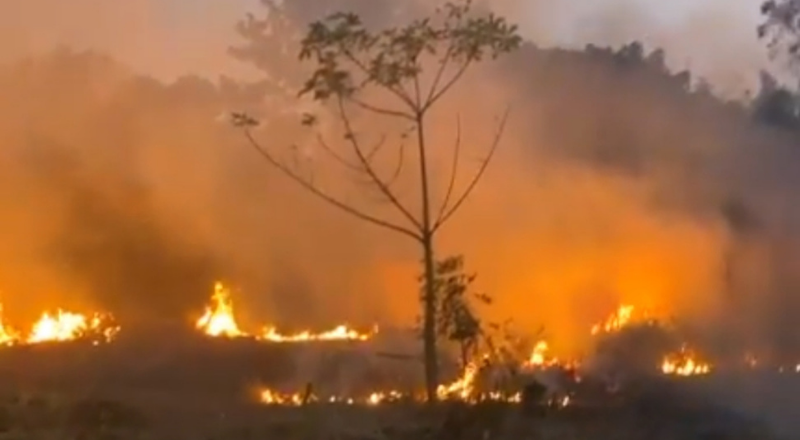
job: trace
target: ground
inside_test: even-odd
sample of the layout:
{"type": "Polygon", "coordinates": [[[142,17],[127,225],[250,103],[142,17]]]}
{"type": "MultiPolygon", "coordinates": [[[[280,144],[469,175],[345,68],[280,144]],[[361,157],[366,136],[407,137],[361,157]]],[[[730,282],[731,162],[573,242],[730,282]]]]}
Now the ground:
{"type": "Polygon", "coordinates": [[[257,401],[257,384],[283,381],[300,367],[291,346],[268,347],[197,340],[168,343],[161,341],[132,341],[98,347],[77,344],[22,347],[0,351],[0,436],[10,439],[50,439],[247,440],[251,439],[310,440],[412,440],[629,439],[776,439],[766,425],[699,399],[654,398],[609,405],[576,405],[543,414],[526,412],[521,405],[489,403],[480,406],[448,403],[432,409],[417,403],[393,403],[375,407],[321,404],[298,407],[265,406],[257,401]]]}

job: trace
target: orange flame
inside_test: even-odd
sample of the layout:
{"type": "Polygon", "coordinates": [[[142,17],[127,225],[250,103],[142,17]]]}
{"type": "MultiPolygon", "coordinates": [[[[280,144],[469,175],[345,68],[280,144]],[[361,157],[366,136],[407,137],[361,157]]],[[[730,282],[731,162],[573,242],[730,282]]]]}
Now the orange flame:
{"type": "Polygon", "coordinates": [[[211,306],[207,307],[205,313],[196,323],[196,327],[201,330],[207,335],[215,337],[223,336],[228,337],[235,337],[246,336],[246,334],[240,330],[236,322],[233,310],[233,305],[229,290],[222,283],[218,282],[214,286],[214,292],[211,298],[211,306]]]}
{"type": "Polygon", "coordinates": [[[365,341],[371,338],[374,332],[366,333],[361,333],[352,329],[345,325],[340,325],[331,330],[318,333],[313,333],[307,330],[292,334],[285,335],[280,333],[273,327],[266,327],[258,337],[258,339],[273,342],[297,342],[320,341],[365,341]]]}
{"type": "Polygon", "coordinates": [[[306,330],[291,334],[280,334],[274,326],[267,326],[258,334],[254,336],[241,329],[236,321],[232,299],[230,297],[230,291],[222,283],[218,282],[214,286],[214,292],[211,298],[211,304],[206,308],[205,313],[196,321],[196,328],[211,337],[253,337],[259,340],[273,342],[294,342],[327,341],[365,341],[369,339],[377,332],[377,327],[370,332],[365,333],[359,332],[345,325],[340,325],[331,330],[317,333],[306,330]]]}
{"type": "Polygon", "coordinates": [[[602,323],[597,324],[592,327],[591,332],[592,335],[596,335],[600,333],[610,333],[618,331],[628,325],[631,321],[633,316],[634,308],[632,305],[621,305],[615,312],[602,323]]]}
{"type": "Polygon", "coordinates": [[[711,364],[697,360],[695,355],[688,350],[684,345],[679,352],[665,356],[661,366],[661,370],[665,374],[681,376],[687,376],[704,375],[711,372],[711,364]]]}
{"type": "Polygon", "coordinates": [[[3,315],[3,309],[0,303],[0,345],[6,346],[13,345],[18,342],[20,337],[19,332],[14,329],[6,324],[3,315]]]}
{"type": "Polygon", "coordinates": [[[29,345],[50,342],[68,341],[96,337],[93,343],[110,342],[120,330],[119,326],[112,324],[110,315],[104,315],[97,313],[90,315],[66,311],[58,308],[55,313],[45,311],[37,321],[33,324],[29,333],[25,337],[21,332],[5,323],[2,313],[2,305],[0,305],[0,346],[7,346],[23,344],[29,345]]]}
{"type": "Polygon", "coordinates": [[[29,336],[25,342],[29,344],[48,342],[76,340],[89,335],[96,334],[101,336],[108,343],[119,331],[119,326],[108,325],[104,316],[96,313],[89,318],[85,315],[59,309],[53,314],[45,311],[41,317],[33,326],[29,336]]]}

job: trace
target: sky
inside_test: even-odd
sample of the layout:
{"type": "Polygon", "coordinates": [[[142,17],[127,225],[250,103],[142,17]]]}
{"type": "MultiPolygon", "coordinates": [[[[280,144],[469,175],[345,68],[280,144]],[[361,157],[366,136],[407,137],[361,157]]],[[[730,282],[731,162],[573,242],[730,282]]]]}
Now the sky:
{"type": "MultiPolygon", "coordinates": [[[[232,27],[247,11],[258,11],[258,0],[76,0],[27,0],[23,2],[2,2],[0,13],[0,59],[7,59],[64,44],[113,52],[115,56],[138,70],[164,77],[174,77],[191,72],[214,76],[222,72],[242,74],[248,71],[225,56],[226,47],[237,40],[232,27]]],[[[762,47],[754,38],[760,0],[492,0],[504,5],[513,4],[513,10],[506,10],[519,20],[525,33],[544,45],[620,44],[636,39],[666,47],[676,67],[690,67],[716,79],[726,87],[734,87],[746,74],[751,77],[764,61],[762,47]]]]}

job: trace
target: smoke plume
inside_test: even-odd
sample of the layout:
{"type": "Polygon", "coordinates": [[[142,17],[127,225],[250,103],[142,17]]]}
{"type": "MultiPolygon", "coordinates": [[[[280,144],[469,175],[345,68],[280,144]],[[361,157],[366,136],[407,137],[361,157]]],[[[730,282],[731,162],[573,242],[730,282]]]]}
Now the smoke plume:
{"type": "MultiPolygon", "coordinates": [[[[410,324],[417,313],[418,254],[412,243],[361,223],[323,204],[265,165],[221,115],[232,109],[253,110],[266,118],[258,138],[288,158],[317,159],[307,151],[313,140],[300,129],[291,88],[304,71],[289,48],[255,52],[233,31],[245,12],[213,4],[220,13],[202,17],[163,2],[128,2],[123,6],[88,0],[72,1],[68,10],[55,1],[37,0],[0,6],[0,53],[6,62],[0,71],[0,136],[2,140],[0,286],[8,314],[20,316],[63,304],[107,308],[130,319],[190,320],[201,308],[215,278],[231,282],[239,309],[251,323],[269,321],[288,326],[329,325],[340,320],[410,324]],[[248,79],[270,77],[268,82],[208,78],[208,74],[246,72],[248,79]],[[54,50],[57,40],[71,47],[54,50]]],[[[447,183],[448,151],[455,138],[455,113],[460,115],[466,150],[459,181],[462,185],[491,138],[495,117],[511,102],[512,115],[499,155],[478,191],[446,228],[439,254],[464,253],[468,267],[478,273],[478,286],[497,298],[488,313],[491,319],[513,318],[522,330],[532,332],[544,324],[556,347],[572,352],[584,349],[589,326],[622,302],[688,318],[711,329],[735,327],[737,343],[792,349],[800,342],[787,313],[795,303],[797,219],[791,137],[755,122],[746,106],[687,90],[697,79],[681,73],[682,67],[698,68],[716,90],[740,89],[762,62],[748,12],[738,28],[717,28],[723,6],[710,5],[677,22],[657,19],[633,2],[611,2],[591,15],[549,2],[497,1],[480,4],[521,19],[522,31],[533,41],[505,61],[476,70],[440,108],[430,134],[437,149],[438,184],[447,183]],[[739,230],[724,208],[740,202],[759,227],[739,230]],[[583,43],[618,44],[636,39],[651,43],[622,50],[582,49],[583,43]],[[729,33],[747,44],[747,57],[729,52],[729,33]]],[[[414,2],[395,9],[369,1],[340,1],[325,8],[354,7],[373,24],[388,24],[428,10],[414,2]]],[[[318,1],[285,1],[287,35],[302,33],[306,23],[324,12],[318,1]]],[[[383,212],[326,165],[316,163],[329,190],[383,212]]],[[[383,121],[361,119],[360,123],[378,129],[383,121]]],[[[260,5],[249,5],[256,19],[264,15],[260,5]]],[[[244,22],[239,33],[256,32],[244,22]]]]}

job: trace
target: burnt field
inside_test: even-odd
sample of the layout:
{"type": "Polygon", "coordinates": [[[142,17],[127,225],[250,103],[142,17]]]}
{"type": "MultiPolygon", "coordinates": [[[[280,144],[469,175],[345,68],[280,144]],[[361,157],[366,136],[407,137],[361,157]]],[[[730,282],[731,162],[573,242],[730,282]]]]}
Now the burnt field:
{"type": "Polygon", "coordinates": [[[411,400],[376,404],[310,403],[304,406],[266,405],[259,401],[259,387],[297,391],[311,381],[318,393],[361,395],[371,390],[411,388],[418,379],[416,364],[380,357],[368,345],[346,342],[299,344],[260,343],[249,339],[225,340],[186,334],[143,339],[123,337],[111,344],[94,345],[77,342],[15,347],[0,350],[0,394],[5,402],[0,418],[0,430],[15,438],[45,437],[86,438],[231,439],[235,438],[370,439],[610,438],[729,439],[797,438],[800,375],[771,373],[712,374],[688,378],[661,377],[646,381],[607,399],[585,399],[577,394],[569,405],[558,409],[507,402],[464,403],[448,401],[431,410],[411,400]]]}

